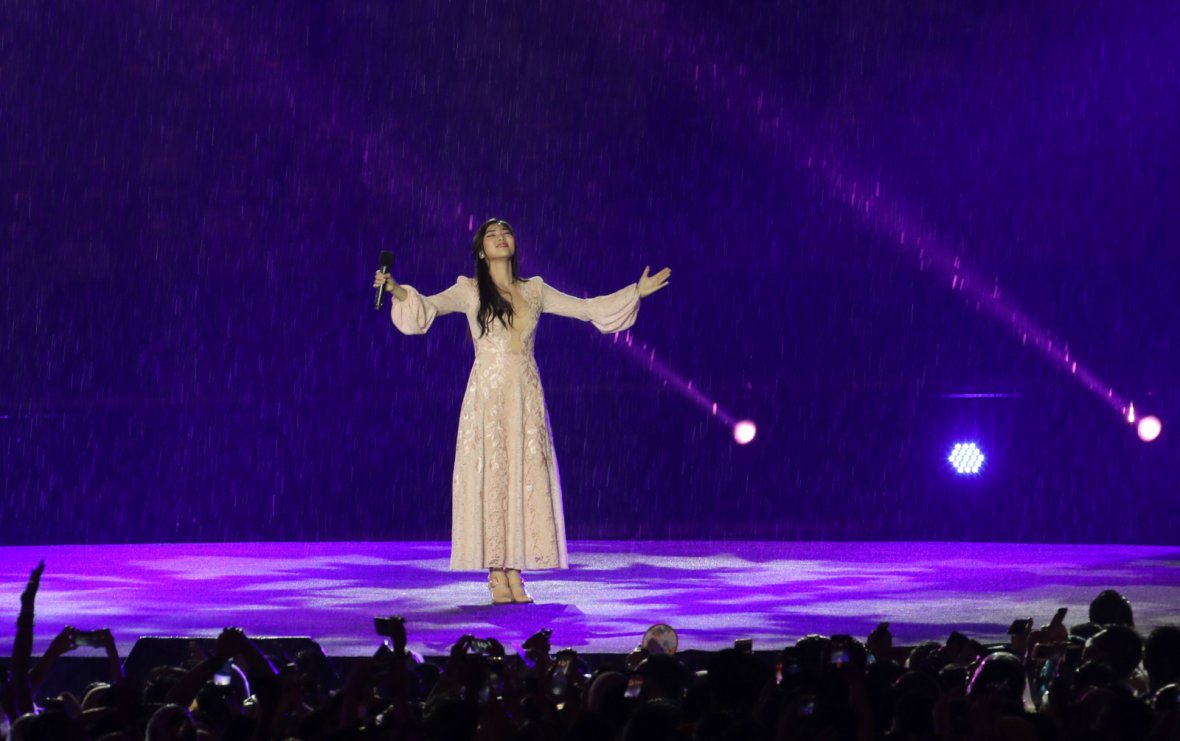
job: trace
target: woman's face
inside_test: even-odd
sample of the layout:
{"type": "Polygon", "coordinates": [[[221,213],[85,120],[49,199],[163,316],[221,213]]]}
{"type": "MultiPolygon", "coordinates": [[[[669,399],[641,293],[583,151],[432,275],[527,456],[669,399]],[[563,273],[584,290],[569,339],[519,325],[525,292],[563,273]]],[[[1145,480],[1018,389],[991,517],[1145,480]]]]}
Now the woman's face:
{"type": "Polygon", "coordinates": [[[506,260],[515,254],[515,243],[514,236],[509,228],[501,223],[494,223],[487,228],[483,240],[483,251],[488,261],[499,260],[506,260]]]}

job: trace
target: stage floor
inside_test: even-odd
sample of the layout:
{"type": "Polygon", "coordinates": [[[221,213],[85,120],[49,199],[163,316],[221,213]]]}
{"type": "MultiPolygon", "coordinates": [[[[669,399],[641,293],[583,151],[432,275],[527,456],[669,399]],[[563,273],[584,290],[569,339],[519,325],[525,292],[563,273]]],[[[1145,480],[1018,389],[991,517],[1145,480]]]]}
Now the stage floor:
{"type": "Polygon", "coordinates": [[[37,601],[36,654],[66,623],[80,629],[111,628],[125,654],[139,635],[213,636],[225,625],[239,626],[256,636],[310,635],[332,656],[363,655],[376,648],[372,616],[398,614],[406,617],[411,647],[427,655],[442,655],[461,633],[498,637],[511,648],[540,627],[552,627],[554,648],[570,646],[587,653],[629,652],[649,624],[666,621],[680,632],[681,650],[722,648],[742,637],[754,638],[756,650],[776,649],[808,633],[849,633],[863,638],[880,620],[889,620],[899,645],[944,638],[953,627],[986,641],[1000,641],[1013,618],[1028,617],[1046,623],[1058,606],[1068,606],[1070,624],[1084,621],[1088,602],[1103,588],[1116,587],[1132,601],[1141,631],[1180,619],[1180,547],[1047,545],[1043,544],[770,542],[571,542],[571,570],[526,574],[537,605],[489,606],[484,575],[447,571],[448,544],[435,542],[263,543],[0,547],[0,603],[9,616],[0,616],[0,654],[9,655],[20,593],[30,569],[43,557],[47,566],[37,601]]]}

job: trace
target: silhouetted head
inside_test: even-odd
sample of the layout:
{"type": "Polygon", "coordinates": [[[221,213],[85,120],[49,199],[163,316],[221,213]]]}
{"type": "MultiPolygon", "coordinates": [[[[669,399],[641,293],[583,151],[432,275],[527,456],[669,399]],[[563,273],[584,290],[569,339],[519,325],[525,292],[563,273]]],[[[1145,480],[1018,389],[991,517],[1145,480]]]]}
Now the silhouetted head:
{"type": "Polygon", "coordinates": [[[463,700],[456,696],[442,693],[431,698],[424,705],[422,727],[423,737],[430,739],[467,739],[473,737],[478,727],[479,719],[479,707],[476,702],[463,700]]]}
{"type": "Polygon", "coordinates": [[[82,741],[85,737],[82,727],[63,712],[51,711],[36,715],[28,714],[21,716],[11,726],[8,737],[12,741],[82,741]]]}
{"type": "Polygon", "coordinates": [[[1123,625],[1134,626],[1132,606],[1128,600],[1116,590],[1109,589],[1103,591],[1093,599],[1089,607],[1089,621],[1101,625],[1123,625]]]}
{"type": "Polygon", "coordinates": [[[1156,689],[1172,683],[1180,682],[1180,627],[1172,625],[1156,627],[1146,641],[1143,659],[1143,664],[1148,676],[1151,688],[1156,689]]]}
{"type": "Polygon", "coordinates": [[[1071,691],[1073,694],[1070,701],[1075,700],[1088,689],[1112,686],[1119,684],[1119,678],[1113,670],[1106,663],[1091,661],[1084,661],[1073,674],[1071,691]]]}
{"type": "Polygon", "coordinates": [[[816,634],[810,634],[798,640],[793,649],[793,654],[801,670],[806,674],[818,674],[826,671],[829,665],[830,657],[830,641],[828,637],[816,634]]]}
{"type": "Polygon", "coordinates": [[[1112,741],[1129,741],[1147,738],[1151,725],[1151,713],[1146,703],[1136,699],[1129,689],[1119,686],[1091,687],[1081,693],[1067,711],[1065,738],[1094,739],[1108,739],[1112,741]]]}
{"type": "Polygon", "coordinates": [[[1092,637],[1102,630],[1103,626],[1092,622],[1086,622],[1073,625],[1069,629],[1069,635],[1073,638],[1077,638],[1083,641],[1092,637]]]}
{"type": "Polygon", "coordinates": [[[896,698],[893,719],[894,729],[902,738],[907,734],[918,736],[929,736],[932,728],[932,714],[941,691],[938,681],[927,672],[917,671],[908,671],[897,679],[894,688],[896,698]]]}
{"type": "Polygon", "coordinates": [[[158,709],[152,716],[148,724],[145,736],[146,741],[190,741],[196,738],[196,728],[193,720],[188,710],[178,705],[168,704],[158,709]]]}
{"type": "Polygon", "coordinates": [[[1026,678],[1022,661],[1014,655],[1006,652],[1001,652],[987,655],[980,661],[971,678],[967,688],[968,698],[974,699],[986,696],[994,697],[1018,704],[1022,702],[1026,678]]]}
{"type": "Polygon", "coordinates": [[[1089,661],[1099,662],[1109,666],[1120,679],[1129,678],[1143,657],[1143,643],[1141,637],[1131,626],[1115,624],[1110,625],[1087,641],[1083,657],[1089,661]]]}
{"type": "Polygon", "coordinates": [[[653,654],[644,659],[636,670],[644,679],[641,698],[647,700],[665,698],[678,701],[683,696],[689,681],[688,671],[675,656],[665,654],[653,654]]]}
{"type": "Polygon", "coordinates": [[[661,741],[665,739],[669,741],[678,738],[677,730],[682,714],[678,706],[668,699],[657,699],[645,703],[636,708],[620,737],[624,741],[661,741]]]}
{"type": "Polygon", "coordinates": [[[771,678],[771,670],[751,654],[731,648],[727,648],[712,655],[708,663],[706,683],[713,698],[721,707],[729,708],[751,706],[756,702],[763,687],[771,678]]]}
{"type": "Polygon", "coordinates": [[[1180,709],[1180,684],[1168,684],[1158,689],[1155,693],[1152,700],[1154,710],[1159,714],[1174,712],[1180,709]]]}
{"type": "Polygon", "coordinates": [[[941,655],[943,646],[940,642],[933,640],[925,640],[914,646],[906,660],[906,669],[920,670],[936,674],[947,662],[941,655]]]}

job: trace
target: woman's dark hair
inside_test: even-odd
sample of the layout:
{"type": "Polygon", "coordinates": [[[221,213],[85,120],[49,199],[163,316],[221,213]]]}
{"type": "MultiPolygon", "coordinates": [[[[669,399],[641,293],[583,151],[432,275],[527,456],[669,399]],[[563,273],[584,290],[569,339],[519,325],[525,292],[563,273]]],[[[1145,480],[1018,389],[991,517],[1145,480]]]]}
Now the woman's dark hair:
{"type": "MultiPolygon", "coordinates": [[[[481,328],[480,336],[485,335],[492,320],[499,320],[506,328],[512,325],[513,318],[513,309],[511,303],[501,295],[492,281],[487,261],[481,257],[483,250],[483,241],[488,229],[494,225],[501,225],[511,234],[515,234],[513,228],[506,222],[500,219],[492,218],[482,224],[473,236],[472,253],[475,260],[475,276],[477,283],[479,298],[479,308],[477,314],[477,320],[481,328]]],[[[520,281],[517,258],[515,250],[510,258],[510,268],[513,281],[520,281]]]]}

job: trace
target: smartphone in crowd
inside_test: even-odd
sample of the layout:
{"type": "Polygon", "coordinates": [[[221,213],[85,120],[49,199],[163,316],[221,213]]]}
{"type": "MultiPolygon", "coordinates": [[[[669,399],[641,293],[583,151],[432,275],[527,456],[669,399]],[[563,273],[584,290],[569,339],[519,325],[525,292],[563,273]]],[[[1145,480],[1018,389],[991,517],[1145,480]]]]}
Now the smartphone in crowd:
{"type": "Polygon", "coordinates": [[[801,673],[801,666],[798,654],[798,649],[794,646],[788,646],[782,650],[780,661],[776,667],[776,676],[778,684],[782,684],[784,676],[795,675],[801,673]]]}
{"type": "Polygon", "coordinates": [[[554,671],[550,678],[550,689],[555,698],[561,698],[566,692],[569,686],[569,682],[567,674],[561,671],[554,671]]]}
{"type": "Polygon", "coordinates": [[[550,670],[550,686],[552,694],[556,697],[560,698],[566,693],[570,685],[570,676],[574,668],[578,653],[573,649],[564,649],[557,652],[550,670]]]}
{"type": "Polygon", "coordinates": [[[404,618],[397,616],[390,617],[374,617],[374,625],[376,634],[380,636],[391,637],[396,626],[404,623],[404,618]]]}
{"type": "Polygon", "coordinates": [[[624,693],[624,697],[630,699],[635,699],[639,698],[642,691],[643,683],[644,679],[642,675],[634,672],[629,678],[627,686],[624,693]]]}
{"type": "Polygon", "coordinates": [[[734,645],[734,649],[743,653],[749,654],[753,653],[753,638],[744,638],[735,640],[734,645]]]}
{"type": "Polygon", "coordinates": [[[851,637],[847,635],[832,635],[830,643],[830,663],[838,667],[846,666],[850,661],[850,648],[852,641],[851,637]]]}
{"type": "Polygon", "coordinates": [[[1059,643],[1042,643],[1037,645],[1033,653],[1033,659],[1040,660],[1072,660],[1081,657],[1083,650],[1083,646],[1067,642],[1059,643]]]}
{"type": "Polygon", "coordinates": [[[75,645],[81,647],[101,647],[104,645],[103,636],[103,631],[98,630],[92,631],[74,631],[74,638],[75,645]]]}
{"type": "Polygon", "coordinates": [[[491,639],[472,639],[469,644],[469,653],[486,656],[491,655],[494,644],[491,639]]]}
{"type": "Polygon", "coordinates": [[[555,656],[555,662],[556,670],[562,673],[568,673],[572,667],[577,657],[577,652],[573,649],[564,649],[557,652],[555,656]]]}
{"type": "Polygon", "coordinates": [[[481,701],[485,701],[489,699],[499,699],[504,696],[505,688],[505,684],[503,672],[503,667],[497,662],[492,662],[488,669],[486,681],[480,692],[480,697],[481,701]]]}

